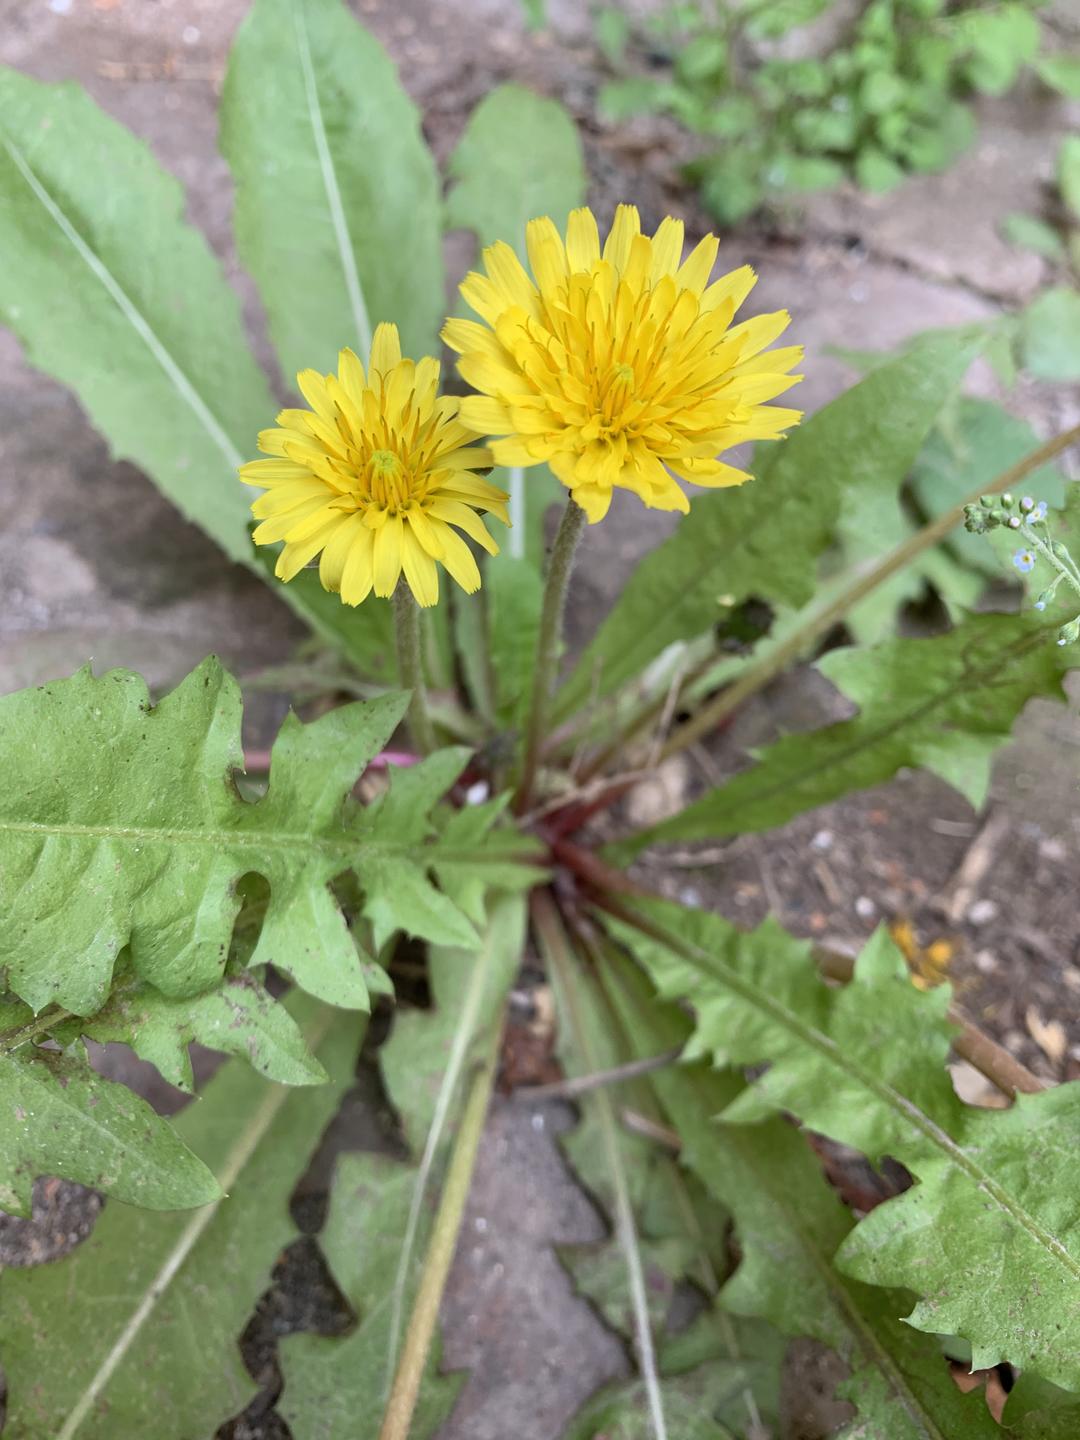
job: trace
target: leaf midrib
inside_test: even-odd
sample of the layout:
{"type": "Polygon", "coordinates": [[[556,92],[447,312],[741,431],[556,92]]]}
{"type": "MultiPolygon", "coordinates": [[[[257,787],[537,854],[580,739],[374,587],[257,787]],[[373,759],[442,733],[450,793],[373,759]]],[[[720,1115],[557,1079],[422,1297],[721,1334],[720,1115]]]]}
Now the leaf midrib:
{"type": "Polygon", "coordinates": [[[229,830],[49,823],[30,821],[0,820],[0,833],[71,837],[92,840],[112,840],[129,843],[177,845],[206,845],[221,848],[282,849],[295,848],[314,849],[353,854],[377,848],[381,853],[409,848],[395,842],[381,841],[374,844],[368,839],[343,837],[339,839],[308,833],[273,830],[229,830]]]}
{"type": "Polygon", "coordinates": [[[239,467],[243,458],[202,396],[138,307],[102,259],[91,247],[36,173],[19,147],[4,138],[4,147],[35,198],[121,312],[127,322],[147,347],[175,389],[188,405],[221,453],[228,467],[233,470],[239,467]]]}
{"type": "Polygon", "coordinates": [[[339,258],[361,354],[366,359],[371,349],[372,331],[366,303],[356,263],[356,259],[321,106],[304,9],[305,0],[293,0],[292,9],[295,36],[303,81],[309,121],[339,258]]]}
{"type": "MultiPolygon", "coordinates": [[[[0,834],[30,834],[45,837],[61,836],[92,841],[115,841],[120,843],[176,846],[189,845],[228,849],[272,850],[301,849],[351,857],[357,863],[369,855],[395,856],[421,863],[488,864],[492,855],[482,847],[471,849],[444,847],[437,841],[422,845],[366,836],[336,838],[311,834],[271,830],[203,830],[68,824],[45,824],[40,822],[0,820],[0,834]]],[[[516,863],[511,856],[506,856],[508,863],[516,863]]]]}
{"type": "Polygon", "coordinates": [[[420,1161],[416,1169],[399,1260],[391,1293],[393,1305],[390,1326],[383,1405],[387,1403],[397,1368],[406,1294],[414,1248],[429,1179],[469,1048],[472,1042],[494,955],[494,928],[490,924],[485,931],[483,947],[473,966],[458,1020],[454,1032],[420,1161]]]}

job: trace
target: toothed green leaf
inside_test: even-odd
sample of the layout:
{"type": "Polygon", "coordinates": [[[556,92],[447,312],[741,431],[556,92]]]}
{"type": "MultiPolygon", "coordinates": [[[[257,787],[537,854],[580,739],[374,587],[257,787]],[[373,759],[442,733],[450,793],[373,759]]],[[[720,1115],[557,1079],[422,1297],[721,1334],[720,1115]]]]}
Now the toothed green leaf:
{"type": "MultiPolygon", "coordinates": [[[[51,1002],[88,1017],[105,1004],[120,949],[129,947],[131,974],[174,1001],[215,989],[222,977],[243,876],[253,871],[269,881],[270,899],[250,966],[273,964],[311,993],[345,1008],[367,1009],[368,993],[357,945],[329,885],[348,869],[358,875],[378,946],[397,928],[439,943],[475,943],[474,925],[427,876],[434,859],[432,812],[466,757],[460,749],[436,755],[414,772],[397,773],[383,802],[366,812],[348,794],[367,763],[392,735],[408,698],[397,693],[333,710],[308,725],[288,716],[273,746],[268,791],[254,804],[240,799],[231,776],[242,764],[239,691],[233,679],[211,658],[154,706],[140,677],[118,670],[96,679],[86,670],[67,680],[0,698],[0,758],[11,780],[0,798],[0,900],[8,919],[0,934],[0,963],[7,966],[10,990],[38,1010],[51,1002]]],[[[486,838],[471,850],[443,843],[438,849],[440,861],[475,861],[482,876],[486,838]]]]}
{"type": "Polygon", "coordinates": [[[830,989],[818,976],[807,943],[793,940],[771,922],[746,936],[718,917],[659,902],[634,903],[663,933],[656,940],[621,922],[614,927],[668,998],[691,997],[698,1017],[692,1051],[725,1065],[770,1064],[754,1084],[723,1107],[724,1120],[747,1124],[786,1110],[810,1127],[876,1159],[887,1154],[903,1163],[919,1183],[873,1210],[847,1240],[839,1258],[842,1268],[862,1281],[910,1289],[920,1298],[908,1325],[969,1340],[976,1369],[1007,1360],[1068,1388],[1080,1387],[1080,1223],[1071,1203],[1070,1179],[1080,1138],[1080,1083],[1020,1098],[1010,1110],[980,1110],[960,1103],[944,1066],[950,1039],[946,987],[922,993],[910,984],[900,953],[882,933],[863,950],[851,985],[830,989]]]}
{"type": "Polygon", "coordinates": [[[102,1043],[115,1041],[127,1043],[140,1058],[154,1065],[167,1082],[189,1092],[194,1086],[187,1046],[193,1042],[244,1059],[265,1078],[287,1085],[312,1085],[326,1082],[326,1071],[306,1049],[302,1033],[285,1006],[277,1003],[253,973],[229,977],[217,988],[200,995],[174,999],[165,996],[146,983],[118,984],[104,1007],[88,1021],[76,1019],[51,1031],[54,1036],[82,1035],[102,1043]]]}
{"type": "Polygon", "coordinates": [[[471,1049],[475,1038],[496,1021],[521,961],[524,919],[521,896],[500,897],[493,906],[480,941],[467,949],[437,946],[429,952],[429,980],[432,1008],[397,1012],[391,1038],[380,1051],[380,1063],[389,1098],[399,1111],[405,1135],[416,1157],[422,1151],[438,1108],[438,1099],[455,1046],[464,1043],[471,1049]]]}
{"type": "Polygon", "coordinates": [[[973,1369],[986,1368],[1006,1360],[1072,1390],[1080,1389],[1080,1228],[1072,1198],[1080,1131],[1080,1084],[1074,1082],[1034,1095],[1019,1095],[1009,1110],[965,1111],[960,1125],[938,1147],[949,1163],[933,1158],[929,1145],[899,1156],[924,1182],[867,1215],[843,1246],[837,1260],[848,1273],[875,1285],[903,1285],[917,1291],[921,1299],[906,1321],[921,1330],[959,1335],[971,1343],[973,1369]]]}
{"type": "MultiPolygon", "coordinates": [[[[277,1408],[296,1440],[377,1440],[388,1386],[387,1363],[390,1340],[390,1293],[395,1282],[404,1218],[409,1208],[415,1171],[409,1166],[379,1155],[342,1155],[337,1167],[328,1220],[319,1240],[336,1279],[360,1316],[359,1325],[343,1339],[300,1334],[286,1337],[279,1350],[286,1387],[277,1408]]],[[[435,1341],[428,1363],[409,1435],[417,1440],[427,1440],[448,1417],[466,1376],[439,1374],[440,1345],[435,1341]]],[[[429,1226],[426,1218],[419,1237],[425,1243],[429,1226]]]]}
{"type": "MultiPolygon", "coordinates": [[[[661,1336],[679,1283],[687,1279],[713,1294],[727,1270],[726,1216],[651,1138],[621,1127],[616,1137],[636,1219],[638,1244],[646,1281],[646,1295],[653,1332],[661,1336]]],[[[559,982],[556,989],[561,1021],[557,1030],[559,1059],[571,1077],[616,1067],[635,1057],[625,1044],[599,986],[583,971],[575,975],[573,998],[559,982]],[[575,1005],[584,1043],[584,1051],[568,1018],[568,1006],[575,1005]]],[[[634,1334],[625,1255],[613,1235],[598,1244],[560,1248],[560,1258],[581,1290],[610,1324],[628,1338],[634,1334]]],[[[562,1146],[579,1178],[612,1218],[616,1212],[615,1188],[604,1140],[604,1118],[595,1096],[585,1095],[580,1102],[581,1122],[562,1139],[562,1146]]],[[[660,1118],[647,1083],[639,1079],[604,1088],[617,1110],[625,1108],[653,1119],[660,1118]]]]}
{"type": "MultiPolygon", "coordinates": [[[[680,1440],[757,1440],[763,1430],[754,1427],[754,1417],[769,1426],[777,1421],[781,1367],[786,1342],[771,1327],[751,1321],[738,1320],[719,1311],[707,1311],[688,1329],[661,1348],[663,1410],[670,1434],[680,1440]]],[[[608,1386],[590,1400],[576,1416],[561,1440],[656,1440],[640,1381],[608,1386]]]]}
{"type": "Polygon", "coordinates": [[[514,893],[528,889],[540,881],[542,873],[537,866],[543,852],[537,841],[510,826],[493,828],[506,809],[511,795],[507,793],[478,805],[466,805],[448,818],[433,849],[432,868],[443,892],[478,926],[482,924],[485,912],[484,896],[492,890],[514,893]],[[469,859],[455,859],[455,850],[471,854],[469,859]]]}
{"type": "MultiPolygon", "coordinates": [[[[709,1063],[696,1062],[656,1071],[650,1080],[669,1121],[682,1139],[681,1162],[732,1212],[741,1262],[721,1292],[721,1305],[740,1316],[767,1320],[788,1336],[807,1336],[836,1350],[852,1371],[837,1393],[855,1404],[859,1418],[842,1433],[850,1440],[916,1440],[954,1435],[989,1440],[1000,1435],[979,1394],[963,1396],[955,1386],[938,1343],[902,1322],[912,1298],[903,1291],[876,1289],[841,1274],[832,1260],[838,1246],[852,1230],[853,1218],[827,1183],[808,1144],[784,1118],[769,1118],[751,1127],[716,1123],[750,1092],[737,1072],[712,1070],[709,1063]]],[[[650,1053],[686,1039],[691,1027],[684,1012],[659,1000],[639,972],[623,963],[608,962],[603,973],[619,1014],[640,1053],[650,1053]]],[[[766,948],[783,957],[780,931],[763,936],[755,960],[763,964],[766,948]]],[[[698,976],[708,999],[714,987],[698,976]]],[[[773,977],[761,974],[758,983],[769,986],[773,977]]],[[[668,919],[677,908],[663,907],[668,919]]]]}

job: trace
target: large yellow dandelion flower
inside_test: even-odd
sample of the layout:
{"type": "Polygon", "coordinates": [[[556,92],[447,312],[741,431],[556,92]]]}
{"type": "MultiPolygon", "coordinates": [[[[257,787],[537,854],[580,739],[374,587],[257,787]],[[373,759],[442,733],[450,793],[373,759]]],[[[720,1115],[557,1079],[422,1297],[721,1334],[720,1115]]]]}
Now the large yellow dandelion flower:
{"type": "Polygon", "coordinates": [[[667,217],[652,238],[641,233],[637,208],[623,205],[601,250],[596,219],[587,208],[570,214],[565,242],[549,217],[534,219],[526,229],[531,278],[507,243],[495,243],[482,254],[487,274],[470,273],[460,287],[463,297],[484,323],[452,318],[442,336],[460,355],[459,372],[480,394],[463,400],[460,419],[478,434],[494,436],[492,451],[498,465],[527,466],[546,461],[593,523],[605,516],[615,487],[632,490],[651,508],[686,511],[690,506],[675,476],[708,488],[740,484],[751,476],[716,459],[721,452],[745,441],[776,438],[800,418],[800,412],[765,404],[802,378],[788,373],[801,357],[801,347],[767,350],[790,322],[787,312],[759,316],[732,327],[732,318],[757,279],[748,265],[709,283],[719,241],[707,235],[683,262],[683,224],[667,217]]]}
{"type": "Polygon", "coordinates": [[[285,541],[276,564],[276,576],[287,582],[318,555],[321,584],[355,607],[370,594],[391,597],[403,573],[420,606],[434,606],[439,595],[438,563],[469,593],[479,589],[481,574],[460,529],[491,554],[498,550],[478,512],[489,511],[507,523],[506,493],[474,473],[492,466],[491,450],[479,446],[458,417],[459,400],[438,395],[440,363],[429,356],[417,362],[402,358],[397,327],[380,323],[373,339],[367,377],[359,359],[349,348],[340,352],[338,374],[322,375],[311,369],[300,372],[296,381],[311,410],[286,409],[277,416],[277,428],[259,433],[258,448],[271,457],[241,466],[242,481],[266,490],[251,506],[260,523],[252,538],[261,544],[285,541]]]}

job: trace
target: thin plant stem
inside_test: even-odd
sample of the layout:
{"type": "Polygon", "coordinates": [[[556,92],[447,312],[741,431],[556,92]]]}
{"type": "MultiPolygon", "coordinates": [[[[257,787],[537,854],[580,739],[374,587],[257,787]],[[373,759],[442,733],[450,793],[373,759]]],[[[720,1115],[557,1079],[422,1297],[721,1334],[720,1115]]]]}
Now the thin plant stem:
{"type": "Polygon", "coordinates": [[[642,1057],[608,1069],[590,1073],[547,1084],[518,1087],[513,1093],[513,1099],[529,1102],[547,1099],[571,1099],[601,1087],[619,1083],[646,1075],[675,1063],[681,1055],[681,1048],[675,1048],[656,1056],[642,1057]]]}
{"type": "Polygon", "coordinates": [[[393,593],[396,644],[400,683],[412,692],[409,710],[409,724],[415,749],[422,755],[430,754],[436,747],[436,740],[428,706],[427,693],[423,668],[420,610],[408,585],[401,579],[393,593]]]}
{"type": "Polygon", "coordinates": [[[0,1054],[9,1054],[31,1042],[72,1017],[72,1012],[60,1009],[39,1016],[19,1029],[4,1035],[0,1035],[0,1054]]]}
{"type": "MultiPolygon", "coordinates": [[[[637,1356],[655,1440],[668,1440],[650,1321],[644,1272],[625,1167],[619,1145],[618,1120],[609,1094],[603,1088],[594,1092],[593,1102],[601,1122],[601,1131],[613,1189],[615,1230],[626,1263],[635,1334],[637,1356]]],[[[567,937],[553,899],[547,891],[537,891],[533,898],[533,914],[541,946],[553,969],[566,1002],[567,1015],[576,1045],[586,1065],[591,1069],[595,1067],[583,1019],[577,1004],[573,969],[567,937]]]]}
{"type": "Polygon", "coordinates": [[[1023,535],[1039,552],[1047,562],[1057,573],[1060,579],[1064,579],[1075,592],[1080,596],[1080,577],[1071,556],[1067,559],[1056,554],[1051,544],[1036,533],[1031,525],[1024,525],[1021,531],[1023,535]]]}
{"type": "Polygon", "coordinates": [[[542,607],[536,669],[527,731],[524,763],[514,811],[519,815],[526,813],[530,807],[541,753],[549,725],[551,705],[559,664],[566,599],[576,551],[586,522],[585,512],[571,497],[564,512],[549,560],[542,607]]]}
{"type": "Polygon", "coordinates": [[[478,1148],[494,1084],[502,1026],[501,1021],[492,1026],[489,1040],[471,1080],[425,1259],[419,1286],[378,1440],[407,1440],[432,1344],[444,1289],[460,1232],[473,1175],[478,1148]]]}
{"type": "Polygon", "coordinates": [[[850,609],[926,550],[941,541],[964,517],[964,506],[977,503],[983,495],[1003,492],[1022,481],[1026,476],[1080,440],[1080,425],[1075,426],[1042,445],[902,542],[866,572],[854,578],[830,603],[812,612],[767,658],[752,666],[734,683],[674,732],[661,751],[661,761],[697,742],[766,685],[813,642],[847,614],[850,609]]]}
{"type": "Polygon", "coordinates": [[[673,694],[669,691],[655,696],[634,713],[619,733],[578,770],[578,782],[582,784],[600,775],[624,753],[625,749],[655,724],[657,737],[662,737],[664,726],[659,724],[668,707],[677,708],[679,699],[691,686],[704,677],[717,661],[718,653],[716,646],[712,645],[705,656],[680,677],[673,694]]]}

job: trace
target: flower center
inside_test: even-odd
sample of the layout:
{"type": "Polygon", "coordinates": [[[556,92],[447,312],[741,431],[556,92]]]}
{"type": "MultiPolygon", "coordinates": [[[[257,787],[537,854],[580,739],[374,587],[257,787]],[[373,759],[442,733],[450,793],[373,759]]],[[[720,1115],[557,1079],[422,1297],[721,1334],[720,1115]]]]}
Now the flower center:
{"type": "Polygon", "coordinates": [[[635,381],[635,372],[632,366],[626,363],[616,363],[611,368],[605,381],[600,388],[599,403],[599,418],[603,426],[617,428],[622,414],[632,397],[635,381]]]}
{"type": "Polygon", "coordinates": [[[386,508],[394,512],[408,506],[412,498],[411,478],[397,454],[384,448],[371,452],[368,469],[368,481],[371,501],[380,508],[386,508]]]}

